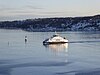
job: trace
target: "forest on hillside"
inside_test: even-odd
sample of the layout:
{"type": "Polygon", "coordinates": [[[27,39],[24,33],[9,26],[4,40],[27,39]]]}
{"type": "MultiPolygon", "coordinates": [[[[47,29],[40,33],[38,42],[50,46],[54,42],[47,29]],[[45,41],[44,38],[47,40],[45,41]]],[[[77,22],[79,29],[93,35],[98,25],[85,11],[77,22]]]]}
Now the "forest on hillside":
{"type": "Polygon", "coordinates": [[[0,24],[0,28],[3,29],[20,29],[28,31],[100,31],[100,15],[94,15],[96,16],[92,16],[78,17],[71,17],[57,18],[44,18],[32,19],[20,20],[16,21],[18,20],[14,21],[1,21],[0,24]]]}

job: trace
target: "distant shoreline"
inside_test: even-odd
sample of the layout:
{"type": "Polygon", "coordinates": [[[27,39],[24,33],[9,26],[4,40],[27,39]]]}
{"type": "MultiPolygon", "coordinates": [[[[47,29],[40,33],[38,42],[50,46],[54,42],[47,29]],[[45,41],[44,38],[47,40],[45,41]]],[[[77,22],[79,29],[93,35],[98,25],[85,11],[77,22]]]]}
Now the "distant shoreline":
{"type": "Polygon", "coordinates": [[[21,29],[26,31],[35,32],[45,32],[52,31],[50,32],[57,31],[100,31],[100,15],[96,15],[94,16],[78,17],[74,17],[58,18],[42,18],[34,19],[30,19],[15,21],[1,21],[0,24],[0,28],[3,29],[21,29]]]}

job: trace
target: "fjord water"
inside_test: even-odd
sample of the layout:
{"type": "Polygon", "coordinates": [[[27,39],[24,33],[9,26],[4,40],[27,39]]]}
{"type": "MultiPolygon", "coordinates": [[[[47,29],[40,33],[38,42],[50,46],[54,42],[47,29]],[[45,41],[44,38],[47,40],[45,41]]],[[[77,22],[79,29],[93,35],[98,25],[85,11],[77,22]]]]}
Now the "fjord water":
{"type": "Polygon", "coordinates": [[[66,37],[69,41],[69,43],[63,44],[43,45],[43,40],[50,37],[55,33],[53,32],[28,32],[20,30],[8,30],[0,29],[0,75],[100,75],[100,32],[58,32],[61,36],[66,37]],[[27,36],[27,41],[25,44],[25,36],[27,36]]]}

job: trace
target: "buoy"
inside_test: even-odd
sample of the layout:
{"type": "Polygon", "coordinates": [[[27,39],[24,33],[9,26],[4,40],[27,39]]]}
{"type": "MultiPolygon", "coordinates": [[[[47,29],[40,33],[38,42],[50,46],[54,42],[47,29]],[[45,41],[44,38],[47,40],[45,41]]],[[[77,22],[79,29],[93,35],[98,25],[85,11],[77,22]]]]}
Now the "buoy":
{"type": "Polygon", "coordinates": [[[25,36],[25,44],[27,41],[27,36],[25,36]]]}

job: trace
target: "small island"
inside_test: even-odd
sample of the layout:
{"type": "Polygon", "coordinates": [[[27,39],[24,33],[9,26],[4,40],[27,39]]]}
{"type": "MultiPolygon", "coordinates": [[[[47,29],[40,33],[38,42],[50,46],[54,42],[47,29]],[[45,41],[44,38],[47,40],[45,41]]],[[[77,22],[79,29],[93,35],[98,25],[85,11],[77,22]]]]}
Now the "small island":
{"type": "Polygon", "coordinates": [[[24,20],[8,21],[0,21],[0,28],[3,29],[21,29],[26,31],[35,32],[45,32],[52,31],[50,32],[55,31],[100,31],[100,15],[94,15],[96,16],[92,16],[78,17],[69,17],[53,18],[45,18],[29,19],[24,20]]]}

